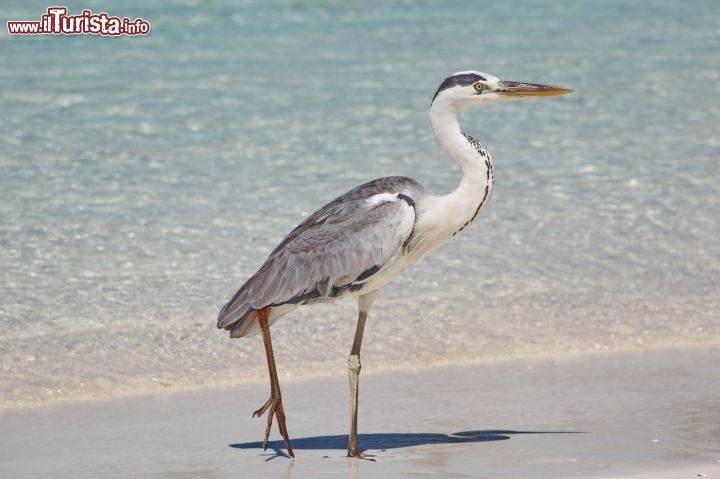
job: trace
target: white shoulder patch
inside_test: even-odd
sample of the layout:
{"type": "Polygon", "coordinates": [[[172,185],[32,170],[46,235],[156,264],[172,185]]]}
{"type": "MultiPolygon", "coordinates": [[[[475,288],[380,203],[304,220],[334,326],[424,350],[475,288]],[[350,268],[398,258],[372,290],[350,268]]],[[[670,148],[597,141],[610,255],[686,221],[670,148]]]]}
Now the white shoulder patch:
{"type": "Polygon", "coordinates": [[[369,205],[374,206],[378,205],[378,204],[390,201],[395,201],[399,199],[396,193],[390,193],[386,192],[382,193],[376,194],[370,197],[365,200],[369,205]]]}

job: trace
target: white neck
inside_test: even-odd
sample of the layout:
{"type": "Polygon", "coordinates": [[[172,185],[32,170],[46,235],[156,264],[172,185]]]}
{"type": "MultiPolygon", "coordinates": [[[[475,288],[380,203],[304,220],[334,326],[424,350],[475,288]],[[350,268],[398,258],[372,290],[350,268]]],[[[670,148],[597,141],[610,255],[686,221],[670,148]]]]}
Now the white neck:
{"type": "Polygon", "coordinates": [[[435,101],[431,107],[430,114],[431,126],[436,140],[447,154],[457,162],[463,171],[463,180],[479,180],[481,183],[486,176],[487,169],[485,159],[474,147],[463,133],[459,125],[459,117],[462,112],[452,105],[445,102],[435,101]]]}
{"type": "Polygon", "coordinates": [[[444,151],[458,163],[462,170],[463,176],[457,188],[447,195],[430,197],[421,207],[417,225],[420,238],[424,244],[420,248],[424,254],[450,239],[465,228],[476,219],[481,210],[487,205],[493,185],[492,163],[490,156],[479,143],[480,152],[463,133],[459,124],[459,116],[462,110],[446,101],[434,101],[430,111],[431,126],[436,139],[444,151]]]}

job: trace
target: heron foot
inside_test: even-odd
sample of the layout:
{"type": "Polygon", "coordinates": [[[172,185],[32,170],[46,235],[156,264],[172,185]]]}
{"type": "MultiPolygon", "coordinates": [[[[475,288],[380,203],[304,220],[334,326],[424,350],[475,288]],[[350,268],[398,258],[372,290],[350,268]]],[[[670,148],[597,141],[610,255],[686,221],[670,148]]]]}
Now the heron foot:
{"type": "Polygon", "coordinates": [[[278,394],[276,397],[272,396],[257,410],[253,412],[253,417],[260,417],[267,412],[267,423],[263,443],[263,449],[267,450],[270,432],[274,416],[277,416],[277,422],[279,431],[283,439],[289,456],[294,458],[294,453],[289,438],[285,422],[285,416],[281,398],[278,394]]]}
{"type": "Polygon", "coordinates": [[[356,450],[354,450],[348,449],[347,457],[349,458],[353,458],[366,460],[370,461],[375,462],[374,455],[364,454],[356,450]]]}

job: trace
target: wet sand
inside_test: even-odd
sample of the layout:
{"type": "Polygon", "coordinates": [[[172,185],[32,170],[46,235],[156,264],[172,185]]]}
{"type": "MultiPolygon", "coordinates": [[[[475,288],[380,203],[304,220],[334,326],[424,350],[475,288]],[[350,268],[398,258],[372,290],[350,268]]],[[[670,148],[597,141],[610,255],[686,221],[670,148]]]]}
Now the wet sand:
{"type": "Polygon", "coordinates": [[[420,477],[424,478],[471,477],[507,478],[530,477],[591,477],[666,478],[720,477],[720,346],[577,356],[560,360],[515,361],[402,372],[364,372],[361,377],[360,418],[360,445],[375,461],[345,459],[348,412],[347,378],[343,376],[283,381],[284,402],[297,459],[287,459],[274,427],[268,452],[260,447],[265,421],[251,418],[251,412],[267,398],[268,385],[252,383],[239,386],[93,402],[7,410],[0,412],[0,479],[33,477],[272,478],[366,477],[371,478],[420,477]]]}

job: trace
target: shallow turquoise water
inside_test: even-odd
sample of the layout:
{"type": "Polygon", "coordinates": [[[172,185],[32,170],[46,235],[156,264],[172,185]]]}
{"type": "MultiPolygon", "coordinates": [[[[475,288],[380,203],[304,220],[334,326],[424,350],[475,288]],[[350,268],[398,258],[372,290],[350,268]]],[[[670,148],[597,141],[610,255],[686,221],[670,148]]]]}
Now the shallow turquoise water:
{"type": "MultiPolygon", "coordinates": [[[[146,37],[121,38],[0,35],[0,297],[0,396],[11,401],[33,401],[48,397],[263,377],[264,361],[258,340],[231,342],[213,328],[218,309],[292,226],[326,201],[367,179],[394,174],[413,175],[438,193],[452,190],[460,174],[434,143],[426,117],[431,97],[443,77],[457,70],[478,69],[506,79],[567,85],[578,91],[572,96],[491,106],[466,113],[462,127],[485,143],[495,160],[496,188],[489,210],[475,226],[386,289],[376,304],[365,347],[365,369],[667,344],[717,341],[720,336],[720,226],[720,140],[719,3],[658,1],[630,6],[624,2],[362,2],[164,2],[162,6],[133,0],[114,7],[95,2],[66,4],[71,14],[86,9],[150,21],[153,33],[146,37]]],[[[342,370],[354,327],[353,303],[300,310],[274,328],[281,370],[293,375],[342,370]]],[[[37,20],[49,5],[34,1],[3,9],[3,20],[37,20]]]]}

